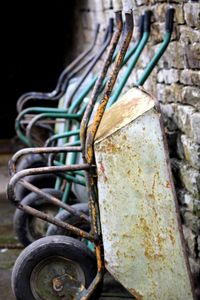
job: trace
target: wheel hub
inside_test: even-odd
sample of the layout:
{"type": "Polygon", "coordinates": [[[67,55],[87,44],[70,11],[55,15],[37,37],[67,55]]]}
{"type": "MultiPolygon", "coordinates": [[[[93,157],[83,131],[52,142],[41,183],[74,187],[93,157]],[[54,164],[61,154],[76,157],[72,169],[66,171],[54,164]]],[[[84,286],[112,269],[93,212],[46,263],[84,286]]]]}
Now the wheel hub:
{"type": "Polygon", "coordinates": [[[33,270],[30,280],[31,290],[36,300],[75,300],[79,298],[85,289],[85,279],[84,272],[76,262],[67,259],[62,257],[56,256],[42,260],[33,270]]]}

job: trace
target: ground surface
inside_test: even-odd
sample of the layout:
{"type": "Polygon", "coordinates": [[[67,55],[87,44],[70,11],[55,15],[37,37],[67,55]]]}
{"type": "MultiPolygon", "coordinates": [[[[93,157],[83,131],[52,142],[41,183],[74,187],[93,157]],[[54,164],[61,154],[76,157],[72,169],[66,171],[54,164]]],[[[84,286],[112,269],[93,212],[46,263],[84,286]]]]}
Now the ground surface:
{"type": "MultiPolygon", "coordinates": [[[[8,170],[8,161],[12,154],[5,154],[0,153],[0,244],[17,244],[18,242],[13,230],[12,220],[14,211],[14,207],[8,201],[6,197],[6,186],[9,179],[8,170]]],[[[0,247],[0,299],[11,300],[16,300],[12,293],[11,287],[11,283],[10,279],[13,265],[21,250],[17,249],[8,249],[4,247],[0,247]]],[[[103,293],[100,299],[105,300],[134,299],[126,291],[123,287],[122,287],[108,274],[105,275],[103,293]],[[117,295],[111,297],[111,293],[117,295]],[[110,296],[105,296],[109,292],[110,296]]],[[[0,142],[1,152],[6,152],[2,149],[8,149],[7,145],[3,145],[2,146],[0,142]]]]}

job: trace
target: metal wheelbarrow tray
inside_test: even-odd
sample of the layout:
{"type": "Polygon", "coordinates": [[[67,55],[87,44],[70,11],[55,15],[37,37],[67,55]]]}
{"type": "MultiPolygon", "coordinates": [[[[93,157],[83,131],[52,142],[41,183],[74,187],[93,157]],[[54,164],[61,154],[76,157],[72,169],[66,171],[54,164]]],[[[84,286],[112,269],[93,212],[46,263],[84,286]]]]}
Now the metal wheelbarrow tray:
{"type": "Polygon", "coordinates": [[[157,101],[150,95],[136,87],[128,91],[128,92],[104,114],[97,133],[94,146],[96,162],[98,171],[98,186],[100,215],[106,267],[115,278],[139,300],[185,300],[194,299],[192,288],[191,274],[186,254],[176,197],[170,167],[169,157],[161,115],[157,101]]]}

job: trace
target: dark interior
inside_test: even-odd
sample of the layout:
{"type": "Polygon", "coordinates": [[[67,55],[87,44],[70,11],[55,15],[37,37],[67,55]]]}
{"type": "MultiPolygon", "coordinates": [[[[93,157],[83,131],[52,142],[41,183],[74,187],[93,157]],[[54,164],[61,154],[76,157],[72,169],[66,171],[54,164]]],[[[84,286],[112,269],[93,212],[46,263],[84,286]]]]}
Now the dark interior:
{"type": "Polygon", "coordinates": [[[71,50],[73,46],[74,14],[75,0],[60,0],[58,1],[32,1],[22,2],[18,1],[14,2],[6,1],[2,8],[3,20],[1,42],[1,46],[3,49],[3,54],[1,58],[3,68],[2,72],[3,76],[3,84],[1,84],[1,91],[0,128],[0,139],[12,138],[15,134],[14,127],[14,122],[16,115],[16,103],[18,98],[25,92],[34,91],[49,92],[53,90],[57,81],[59,75],[66,65],[71,61],[72,57],[71,50]]]}

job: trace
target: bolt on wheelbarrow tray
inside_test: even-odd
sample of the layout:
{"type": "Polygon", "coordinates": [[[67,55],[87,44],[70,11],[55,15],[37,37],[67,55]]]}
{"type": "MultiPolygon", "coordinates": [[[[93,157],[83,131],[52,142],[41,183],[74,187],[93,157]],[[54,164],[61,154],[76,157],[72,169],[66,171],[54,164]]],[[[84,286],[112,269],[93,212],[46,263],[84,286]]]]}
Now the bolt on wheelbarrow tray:
{"type": "Polygon", "coordinates": [[[98,187],[100,216],[105,256],[105,264],[110,273],[133,295],[139,300],[176,300],[194,299],[189,265],[187,260],[176,198],[171,174],[168,151],[166,143],[162,119],[158,104],[152,96],[136,87],[127,92],[124,96],[105,113],[100,124],[97,134],[94,147],[98,174],[98,187]]]}

